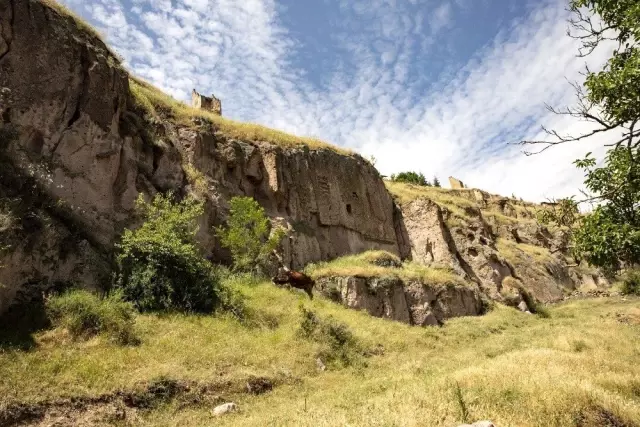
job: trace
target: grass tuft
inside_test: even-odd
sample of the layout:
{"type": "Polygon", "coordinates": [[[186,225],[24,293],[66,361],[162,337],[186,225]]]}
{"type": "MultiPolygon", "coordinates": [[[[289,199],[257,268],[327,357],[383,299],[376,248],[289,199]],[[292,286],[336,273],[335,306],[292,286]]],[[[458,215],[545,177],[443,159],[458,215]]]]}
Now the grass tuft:
{"type": "Polygon", "coordinates": [[[132,304],[123,301],[120,294],[112,294],[104,298],[98,296],[90,292],[82,290],[73,290],[63,294],[50,297],[46,302],[46,310],[54,325],[66,329],[74,339],[87,339],[97,335],[105,335],[118,344],[122,345],[137,344],[139,340],[135,332],[135,310],[132,304]]]}

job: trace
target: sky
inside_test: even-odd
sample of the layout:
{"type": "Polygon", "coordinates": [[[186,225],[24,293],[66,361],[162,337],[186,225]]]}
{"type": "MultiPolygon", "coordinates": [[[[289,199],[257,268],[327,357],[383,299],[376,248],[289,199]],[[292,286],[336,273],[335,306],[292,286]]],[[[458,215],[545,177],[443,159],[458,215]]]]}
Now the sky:
{"type": "Polygon", "coordinates": [[[561,107],[577,102],[570,82],[582,83],[585,64],[598,70],[611,52],[602,48],[586,58],[577,58],[579,44],[567,35],[567,0],[61,0],[96,27],[123,58],[128,69],[185,102],[194,88],[204,94],[213,94],[222,100],[223,115],[232,119],[255,122],[299,135],[316,137],[376,159],[376,167],[384,175],[410,170],[437,177],[447,187],[449,175],[461,179],[468,186],[533,201],[578,194],[584,175],[571,164],[588,152],[603,153],[602,139],[562,145],[535,156],[525,156],[517,142],[524,139],[543,139],[542,125],[564,134],[578,134],[589,130],[589,124],[549,113],[544,104],[561,107]]]}

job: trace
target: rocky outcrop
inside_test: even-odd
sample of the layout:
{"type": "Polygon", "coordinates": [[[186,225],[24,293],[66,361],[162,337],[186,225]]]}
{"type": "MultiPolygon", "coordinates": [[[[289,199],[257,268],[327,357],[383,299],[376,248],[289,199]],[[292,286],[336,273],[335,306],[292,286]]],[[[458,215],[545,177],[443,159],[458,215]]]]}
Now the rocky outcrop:
{"type": "Polygon", "coordinates": [[[37,216],[56,219],[46,226],[52,230],[35,243],[42,251],[32,251],[17,239],[0,257],[1,312],[17,294],[37,281],[37,292],[57,282],[78,282],[88,286],[101,286],[100,275],[89,274],[90,259],[99,258],[108,264],[110,252],[123,229],[135,225],[134,202],[140,192],[148,196],[160,191],[197,194],[207,202],[198,237],[207,255],[214,261],[228,261],[228,254],[220,248],[211,228],[225,222],[230,197],[243,194],[258,199],[272,219],[290,230],[291,237],[283,243],[283,259],[294,269],[306,264],[368,249],[384,249],[397,254],[393,201],[377,171],[358,155],[345,155],[328,148],[284,147],[258,141],[244,141],[226,137],[210,123],[175,124],[170,118],[150,124],[136,108],[127,74],[105,44],[85,26],[63,12],[37,0],[0,0],[0,156],[3,188],[13,189],[16,179],[25,192],[28,185],[38,192],[38,206],[28,211],[37,216]],[[184,171],[188,163],[200,176],[205,189],[197,189],[184,171]],[[68,257],[68,252],[77,250],[77,257],[68,257]]]}
{"type": "Polygon", "coordinates": [[[325,296],[351,309],[364,310],[372,316],[394,320],[418,326],[441,325],[447,318],[477,315],[482,313],[483,307],[481,296],[477,289],[463,285],[429,285],[414,281],[405,282],[398,278],[372,278],[353,276],[347,277],[326,277],[317,280],[317,287],[325,296]]]}
{"type": "MultiPolygon", "coordinates": [[[[407,242],[399,247],[404,256],[425,265],[444,265],[452,267],[460,276],[477,284],[485,295],[494,300],[505,303],[514,300],[508,296],[513,292],[504,284],[507,277],[516,280],[537,300],[543,302],[559,301],[576,289],[609,286],[608,281],[594,269],[576,268],[568,254],[569,239],[568,232],[562,229],[551,230],[531,219],[535,213],[535,206],[529,203],[492,195],[477,189],[447,191],[446,196],[450,199],[463,199],[456,208],[459,212],[455,213],[445,204],[439,204],[437,195],[426,192],[424,196],[400,204],[400,214],[396,214],[396,229],[401,237],[398,242],[407,242]]],[[[448,200],[449,204],[457,202],[448,200]]]]}
{"type": "MultiPolygon", "coordinates": [[[[113,54],[94,32],[60,9],[38,0],[0,0],[0,314],[17,298],[25,301],[58,284],[75,283],[94,288],[108,283],[114,244],[125,228],[135,226],[134,203],[139,194],[172,191],[180,197],[192,193],[206,202],[198,238],[206,255],[215,262],[229,262],[229,254],[221,248],[211,228],[225,223],[231,197],[241,195],[256,198],[273,221],[290,231],[281,248],[283,263],[298,270],[309,263],[378,248],[425,265],[446,266],[494,300],[505,301],[503,281],[511,276],[542,301],[558,301],[566,292],[582,287],[603,287],[607,282],[601,275],[569,266],[565,255],[568,245],[567,233],[557,230],[551,231],[535,223],[532,204],[471,189],[451,190],[447,195],[466,201],[458,213],[464,220],[451,221],[455,214],[445,204],[427,197],[396,205],[375,168],[358,155],[290,143],[286,146],[261,141],[232,138],[207,119],[179,120],[169,111],[149,120],[130,87],[130,77],[113,54]]],[[[414,283],[386,282],[382,279],[341,278],[335,286],[346,305],[366,309],[373,314],[417,324],[430,324],[454,315],[478,313],[478,291],[459,286],[435,288],[414,283]]]]}

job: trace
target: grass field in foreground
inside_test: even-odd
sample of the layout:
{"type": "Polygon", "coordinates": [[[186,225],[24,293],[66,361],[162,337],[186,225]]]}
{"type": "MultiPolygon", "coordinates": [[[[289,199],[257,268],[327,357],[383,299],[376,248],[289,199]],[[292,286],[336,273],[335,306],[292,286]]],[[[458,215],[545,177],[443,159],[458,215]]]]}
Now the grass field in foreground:
{"type": "Polygon", "coordinates": [[[168,315],[141,315],[136,323],[142,343],[135,347],[118,347],[99,337],[85,342],[71,342],[61,330],[36,333],[36,345],[31,351],[0,349],[0,406],[9,402],[34,402],[66,396],[89,396],[125,388],[162,376],[183,380],[206,382],[216,379],[240,379],[252,374],[281,379],[272,392],[258,396],[222,391],[224,398],[236,401],[241,411],[214,420],[210,404],[179,407],[177,401],[141,414],[135,425],[164,426],[454,426],[465,421],[491,419],[499,426],[604,426],[607,419],[622,423],[609,425],[640,425],[640,300],[616,298],[572,301],[550,308],[551,318],[545,319],[500,306],[485,316],[453,319],[441,328],[416,328],[349,310],[319,297],[310,302],[303,294],[276,288],[272,284],[235,281],[235,286],[244,290],[258,323],[249,328],[228,317],[168,315]],[[354,334],[365,346],[383,344],[385,353],[367,358],[365,366],[317,371],[315,344],[296,335],[301,320],[298,305],[302,303],[322,316],[332,316],[348,325],[354,334]]]}

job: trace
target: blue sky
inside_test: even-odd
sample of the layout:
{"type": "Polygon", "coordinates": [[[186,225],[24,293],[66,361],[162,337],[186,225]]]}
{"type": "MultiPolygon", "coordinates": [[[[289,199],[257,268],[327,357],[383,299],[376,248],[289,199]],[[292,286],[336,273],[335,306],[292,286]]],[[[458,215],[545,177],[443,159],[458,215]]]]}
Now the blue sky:
{"type": "Polygon", "coordinates": [[[577,44],[566,35],[566,0],[132,0],[63,0],[68,6],[94,24],[123,58],[129,69],[180,99],[187,100],[192,88],[222,98],[224,115],[239,120],[256,122],[300,135],[314,136],[377,158],[377,168],[384,174],[416,169],[428,176],[437,175],[443,183],[450,174],[479,189],[536,200],[577,193],[583,177],[570,163],[602,142],[594,141],[555,148],[542,155],[525,157],[519,147],[507,144],[525,138],[541,138],[541,124],[567,134],[586,131],[586,124],[548,114],[544,103],[561,106],[576,102],[569,81],[581,81],[585,62],[596,69],[606,58],[607,51],[598,51],[588,58],[576,58],[577,44]]]}

